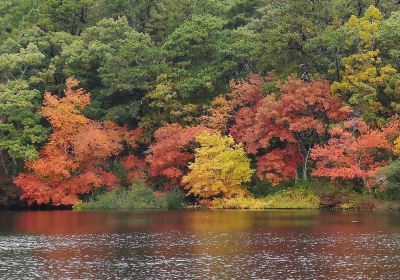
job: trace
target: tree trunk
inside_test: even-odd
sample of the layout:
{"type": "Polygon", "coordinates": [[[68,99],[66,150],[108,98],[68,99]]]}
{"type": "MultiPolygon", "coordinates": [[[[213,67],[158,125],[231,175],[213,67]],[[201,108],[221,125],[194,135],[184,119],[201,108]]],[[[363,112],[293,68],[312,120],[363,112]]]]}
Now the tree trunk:
{"type": "Polygon", "coordinates": [[[306,180],[307,180],[307,167],[310,154],[311,148],[309,148],[304,158],[303,173],[303,179],[306,180]]]}
{"type": "Polygon", "coordinates": [[[335,58],[336,70],[336,74],[337,82],[340,82],[341,79],[340,74],[339,57],[338,56],[338,50],[336,47],[335,54],[335,58]]]}
{"type": "Polygon", "coordinates": [[[0,184],[7,184],[11,182],[11,176],[10,178],[8,167],[7,169],[6,159],[3,151],[0,151],[0,162],[1,166],[0,171],[0,184]]]}

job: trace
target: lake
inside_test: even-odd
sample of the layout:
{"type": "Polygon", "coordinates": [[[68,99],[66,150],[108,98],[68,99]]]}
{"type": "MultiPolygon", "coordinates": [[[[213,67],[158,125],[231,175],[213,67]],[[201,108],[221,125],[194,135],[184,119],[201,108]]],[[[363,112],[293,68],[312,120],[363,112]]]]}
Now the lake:
{"type": "Polygon", "coordinates": [[[269,211],[252,211],[229,210],[225,211],[146,211],[124,212],[83,212],[61,211],[0,212],[0,279],[400,279],[400,213],[380,212],[269,211]]]}

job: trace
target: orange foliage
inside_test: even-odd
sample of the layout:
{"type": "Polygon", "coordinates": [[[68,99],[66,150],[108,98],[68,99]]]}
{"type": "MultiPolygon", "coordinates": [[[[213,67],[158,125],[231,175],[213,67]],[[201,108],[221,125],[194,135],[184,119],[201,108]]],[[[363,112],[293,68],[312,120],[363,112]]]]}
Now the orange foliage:
{"type": "Polygon", "coordinates": [[[168,179],[169,182],[166,184],[166,188],[174,187],[174,186],[179,185],[182,177],[187,171],[187,167],[189,162],[194,159],[195,138],[201,133],[210,130],[202,126],[192,127],[182,127],[178,124],[170,124],[158,129],[155,133],[155,142],[150,147],[152,154],[147,157],[146,160],[150,165],[150,176],[162,176],[168,179]]]}
{"type": "MultiPolygon", "coordinates": [[[[327,81],[315,81],[307,83],[297,79],[291,79],[280,87],[280,95],[271,94],[260,100],[253,106],[244,107],[237,114],[234,126],[230,129],[231,133],[236,139],[244,144],[247,152],[257,156],[258,164],[258,176],[263,179],[268,179],[274,185],[297,176],[297,168],[301,163],[305,179],[307,175],[307,164],[311,148],[326,135],[329,122],[343,120],[349,115],[349,109],[344,108],[341,100],[329,93],[329,85],[327,81]]],[[[255,92],[261,88],[253,86],[255,92]]],[[[252,87],[250,83],[247,87],[252,87]]]]}
{"type": "Polygon", "coordinates": [[[354,119],[346,122],[342,125],[336,126],[329,130],[331,137],[326,146],[317,146],[313,149],[311,154],[312,158],[316,160],[316,167],[311,175],[322,177],[328,177],[332,179],[342,179],[346,180],[357,179],[362,180],[365,185],[372,187],[370,178],[376,173],[378,168],[387,164],[390,156],[394,151],[393,139],[400,134],[399,123],[397,119],[391,122],[385,127],[379,130],[372,130],[367,123],[360,119],[354,119]]]}
{"type": "Polygon", "coordinates": [[[272,80],[272,75],[264,79],[258,75],[251,75],[249,78],[249,82],[239,82],[231,81],[230,85],[233,90],[232,92],[225,96],[218,96],[213,100],[211,108],[208,111],[206,115],[200,118],[203,125],[211,129],[217,130],[224,133],[228,132],[229,128],[233,123],[237,110],[246,105],[253,105],[264,97],[262,89],[264,82],[272,80]]]}
{"type": "Polygon", "coordinates": [[[44,146],[36,160],[27,163],[26,166],[30,173],[23,173],[16,177],[14,183],[22,189],[21,197],[31,203],[35,202],[41,204],[51,203],[55,205],[70,205],[78,202],[78,195],[90,192],[94,189],[101,186],[116,187],[119,183],[117,178],[108,169],[105,159],[117,155],[123,148],[122,139],[129,139],[136,132],[130,132],[125,128],[121,128],[111,121],[97,122],[86,118],[81,112],[90,102],[90,94],[81,88],[77,90],[73,89],[79,85],[79,81],[70,77],[66,82],[66,89],[62,98],[57,97],[46,92],[44,98],[44,105],[41,112],[50,122],[52,130],[48,143],[44,146]]]}

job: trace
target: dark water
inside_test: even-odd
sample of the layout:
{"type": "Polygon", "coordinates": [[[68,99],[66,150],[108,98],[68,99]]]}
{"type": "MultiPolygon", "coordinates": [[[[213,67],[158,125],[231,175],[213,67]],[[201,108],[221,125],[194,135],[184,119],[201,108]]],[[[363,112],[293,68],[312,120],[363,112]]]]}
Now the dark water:
{"type": "Polygon", "coordinates": [[[196,211],[168,212],[90,212],[86,213],[58,211],[54,212],[0,212],[0,279],[400,279],[400,213],[293,211],[196,211]]]}

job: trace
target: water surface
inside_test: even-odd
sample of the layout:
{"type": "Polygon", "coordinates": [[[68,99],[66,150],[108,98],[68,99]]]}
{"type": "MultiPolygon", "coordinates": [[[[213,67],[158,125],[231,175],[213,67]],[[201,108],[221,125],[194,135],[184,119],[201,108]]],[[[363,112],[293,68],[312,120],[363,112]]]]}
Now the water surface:
{"type": "Polygon", "coordinates": [[[400,279],[400,213],[293,211],[189,211],[139,212],[86,212],[55,211],[51,212],[0,212],[0,279],[400,279]]]}

